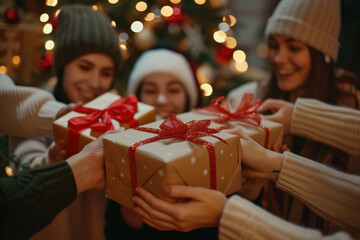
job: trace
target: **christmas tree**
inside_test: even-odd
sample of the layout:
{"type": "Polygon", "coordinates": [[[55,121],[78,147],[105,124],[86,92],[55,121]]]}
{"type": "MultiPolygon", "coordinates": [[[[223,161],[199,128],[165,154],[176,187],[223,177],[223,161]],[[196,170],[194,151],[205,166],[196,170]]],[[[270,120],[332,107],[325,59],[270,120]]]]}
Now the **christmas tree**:
{"type": "Polygon", "coordinates": [[[119,44],[124,62],[115,86],[121,95],[125,93],[127,79],[135,61],[143,51],[156,46],[164,46],[179,49],[192,58],[197,66],[197,76],[203,92],[203,105],[215,97],[226,94],[229,90],[243,81],[247,81],[240,75],[247,70],[246,56],[244,51],[240,50],[236,40],[233,36],[236,19],[231,13],[226,0],[212,0],[208,1],[202,0],[189,1],[173,0],[134,1],[130,0],[122,0],[96,1],[92,0],[82,1],[71,1],[63,0],[58,2],[54,0],[47,0],[44,16],[48,16],[43,19],[45,45],[43,56],[38,63],[45,73],[50,71],[52,62],[53,39],[57,23],[56,16],[62,5],[78,3],[87,5],[108,15],[117,31],[119,38],[119,44]]]}

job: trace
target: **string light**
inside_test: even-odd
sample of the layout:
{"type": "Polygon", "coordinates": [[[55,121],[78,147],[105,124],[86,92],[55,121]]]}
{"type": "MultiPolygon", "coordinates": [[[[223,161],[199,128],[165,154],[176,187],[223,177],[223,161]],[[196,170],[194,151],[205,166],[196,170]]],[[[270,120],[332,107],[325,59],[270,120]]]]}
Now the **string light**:
{"type": "Polygon", "coordinates": [[[240,50],[236,50],[233,54],[233,58],[235,61],[240,63],[245,61],[246,59],[246,55],[244,51],[240,50]]]}
{"type": "Polygon", "coordinates": [[[213,92],[213,90],[212,86],[208,83],[203,83],[203,85],[202,83],[200,87],[203,91],[203,95],[206,96],[211,96],[213,92]]]}
{"type": "Polygon", "coordinates": [[[13,55],[12,61],[14,65],[18,65],[21,61],[21,60],[20,56],[16,55],[14,57],[13,55]]]}
{"type": "Polygon", "coordinates": [[[146,10],[147,8],[147,3],[143,1],[139,1],[136,5],[135,7],[137,11],[142,12],[146,10]]]}
{"type": "Polygon", "coordinates": [[[49,19],[49,15],[47,13],[43,13],[42,15],[41,13],[40,20],[40,21],[44,23],[48,21],[49,19]]]}
{"type": "Polygon", "coordinates": [[[219,30],[221,30],[225,32],[227,32],[230,28],[229,24],[228,24],[225,22],[221,22],[219,25],[219,30]]]}
{"type": "Polygon", "coordinates": [[[8,166],[5,167],[5,172],[8,177],[9,175],[9,177],[13,175],[13,171],[12,168],[11,168],[8,166]]]}
{"type": "Polygon", "coordinates": [[[118,3],[118,0],[109,0],[107,1],[111,4],[115,4],[118,3]]]}
{"type": "Polygon", "coordinates": [[[45,49],[48,50],[52,50],[55,46],[55,45],[54,41],[51,40],[47,40],[49,41],[46,41],[45,45],[45,49]]]}
{"type": "Polygon", "coordinates": [[[248,68],[248,65],[246,61],[242,61],[244,62],[236,62],[235,65],[236,69],[240,72],[246,72],[248,68]]]}
{"type": "Polygon", "coordinates": [[[152,12],[148,13],[145,17],[144,20],[149,22],[153,20],[154,20],[155,16],[156,15],[152,12]]]}
{"type": "Polygon", "coordinates": [[[43,33],[46,34],[50,34],[52,32],[53,28],[51,24],[50,23],[46,23],[43,28],[43,33]]]}
{"type": "Polygon", "coordinates": [[[114,27],[116,27],[116,23],[113,19],[111,22],[111,25],[114,27]]]}
{"type": "Polygon", "coordinates": [[[219,31],[214,32],[213,37],[216,42],[221,43],[225,42],[226,38],[226,35],[224,31],[219,30],[219,31]]]}
{"type": "Polygon", "coordinates": [[[141,32],[143,29],[143,24],[139,21],[134,21],[131,25],[131,30],[136,33],[141,32]]]}
{"type": "Polygon", "coordinates": [[[222,21],[228,23],[230,27],[234,26],[236,23],[236,19],[233,15],[229,14],[231,15],[227,15],[223,17],[222,21]]]}
{"type": "Polygon", "coordinates": [[[182,1],[180,0],[170,0],[171,3],[176,4],[180,3],[182,1]]]}
{"type": "Polygon", "coordinates": [[[207,0],[194,0],[195,3],[199,5],[203,5],[206,1],[207,0]]]}
{"type": "Polygon", "coordinates": [[[165,17],[169,17],[173,14],[173,10],[170,6],[166,5],[162,7],[161,10],[161,14],[165,17]]]}
{"type": "Polygon", "coordinates": [[[3,65],[1,65],[0,68],[0,73],[6,74],[7,72],[7,67],[3,65]]]}
{"type": "Polygon", "coordinates": [[[225,46],[230,49],[234,49],[237,45],[237,42],[235,38],[233,37],[227,37],[225,41],[225,46]]]}
{"type": "Polygon", "coordinates": [[[46,4],[45,2],[46,6],[55,7],[57,5],[58,1],[56,0],[46,0],[46,4]]]}

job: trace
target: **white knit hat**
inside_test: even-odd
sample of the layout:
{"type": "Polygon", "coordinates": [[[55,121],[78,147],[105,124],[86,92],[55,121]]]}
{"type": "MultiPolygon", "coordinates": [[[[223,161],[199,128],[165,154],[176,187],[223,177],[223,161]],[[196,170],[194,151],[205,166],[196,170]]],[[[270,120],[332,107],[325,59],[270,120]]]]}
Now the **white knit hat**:
{"type": "Polygon", "coordinates": [[[340,45],[338,41],[340,29],[340,4],[339,0],[281,0],[269,19],[266,27],[265,34],[267,38],[271,34],[281,34],[302,42],[332,58],[335,62],[337,60],[338,52],[340,45]]]}
{"type": "Polygon", "coordinates": [[[195,78],[194,74],[190,65],[186,58],[181,54],[171,50],[164,48],[157,49],[153,49],[149,50],[142,54],[136,62],[129,77],[127,88],[127,94],[136,94],[137,90],[141,83],[144,77],[150,74],[157,73],[165,73],[170,74],[174,76],[181,81],[187,92],[189,97],[189,107],[193,108],[197,107],[199,96],[199,88],[195,78]]]}

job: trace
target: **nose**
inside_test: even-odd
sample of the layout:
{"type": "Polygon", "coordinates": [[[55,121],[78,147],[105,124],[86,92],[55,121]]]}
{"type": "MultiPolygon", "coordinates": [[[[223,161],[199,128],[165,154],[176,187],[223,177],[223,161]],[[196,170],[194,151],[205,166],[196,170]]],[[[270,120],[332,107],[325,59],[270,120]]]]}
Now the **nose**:
{"type": "Polygon", "coordinates": [[[285,63],[287,60],[287,52],[285,48],[281,47],[280,47],[276,50],[274,50],[273,55],[273,62],[278,63],[276,64],[285,63]]]}
{"type": "Polygon", "coordinates": [[[94,89],[99,89],[101,85],[101,78],[100,73],[93,72],[90,76],[89,83],[90,86],[94,89]]]}
{"type": "Polygon", "coordinates": [[[157,97],[156,102],[158,104],[163,104],[167,102],[167,98],[166,97],[163,93],[159,93],[157,97]]]}

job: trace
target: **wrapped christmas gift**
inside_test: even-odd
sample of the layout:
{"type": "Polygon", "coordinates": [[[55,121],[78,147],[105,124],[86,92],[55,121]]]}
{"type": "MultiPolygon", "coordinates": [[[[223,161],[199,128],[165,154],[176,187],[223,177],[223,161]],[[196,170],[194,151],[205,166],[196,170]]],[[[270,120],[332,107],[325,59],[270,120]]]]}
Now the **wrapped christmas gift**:
{"type": "Polygon", "coordinates": [[[67,146],[68,156],[72,156],[78,152],[87,144],[95,139],[106,131],[119,128],[120,126],[126,128],[134,127],[155,121],[155,111],[154,107],[138,102],[136,95],[129,95],[127,98],[108,92],[87,103],[83,106],[79,107],[53,122],[53,128],[55,141],[64,140],[67,146]]]}
{"type": "MultiPolygon", "coordinates": [[[[253,94],[245,93],[241,103],[235,111],[231,111],[229,105],[224,97],[219,97],[215,99],[206,107],[193,110],[200,116],[196,116],[196,119],[209,119],[217,123],[225,124],[231,127],[240,127],[242,131],[263,146],[270,149],[275,144],[281,147],[283,139],[283,126],[282,124],[264,119],[261,119],[260,115],[256,113],[256,109],[261,105],[261,100],[257,100],[253,102],[253,94]]],[[[185,120],[190,120],[193,115],[189,115],[187,112],[178,116],[185,120]]]]}
{"type": "Polygon", "coordinates": [[[106,175],[106,197],[111,199],[128,208],[133,208],[132,198],[135,194],[135,188],[139,186],[143,187],[159,198],[171,202],[176,201],[164,195],[163,188],[168,185],[177,184],[192,186],[199,186],[218,190],[223,192],[227,195],[235,192],[241,188],[241,158],[242,154],[239,137],[222,131],[224,127],[209,120],[191,121],[185,123],[173,114],[165,120],[148,124],[104,137],[104,148],[106,175]]]}

